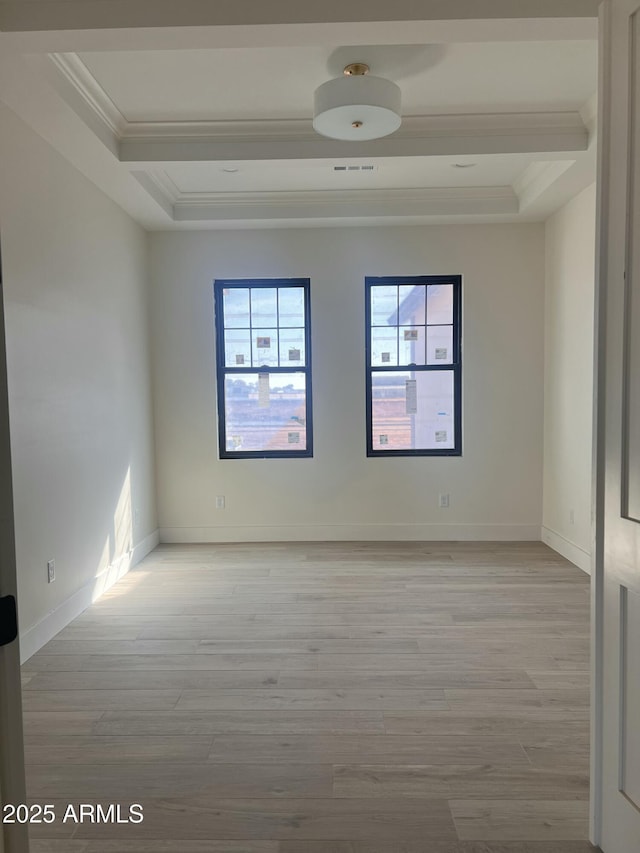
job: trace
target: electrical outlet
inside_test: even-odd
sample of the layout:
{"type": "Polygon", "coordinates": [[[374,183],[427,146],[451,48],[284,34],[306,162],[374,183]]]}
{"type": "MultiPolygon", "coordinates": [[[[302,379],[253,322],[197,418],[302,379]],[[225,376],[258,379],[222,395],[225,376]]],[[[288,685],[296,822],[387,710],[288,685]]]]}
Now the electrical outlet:
{"type": "Polygon", "coordinates": [[[569,509],[569,522],[571,525],[575,524],[575,514],[573,509],[569,509]]]}
{"type": "Polygon", "coordinates": [[[216,509],[224,509],[225,507],[225,496],[223,495],[218,495],[217,497],[216,495],[215,503],[216,509]]]}
{"type": "Polygon", "coordinates": [[[439,496],[439,508],[449,508],[450,502],[450,497],[448,493],[440,493],[439,496]]]}
{"type": "Polygon", "coordinates": [[[47,578],[49,584],[55,581],[55,560],[52,559],[47,562],[47,578]]]}

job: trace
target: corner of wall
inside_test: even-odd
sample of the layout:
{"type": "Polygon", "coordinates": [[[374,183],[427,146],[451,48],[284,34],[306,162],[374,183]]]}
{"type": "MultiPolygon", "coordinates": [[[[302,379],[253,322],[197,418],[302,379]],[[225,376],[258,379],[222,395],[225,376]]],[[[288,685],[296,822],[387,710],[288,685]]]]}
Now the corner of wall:
{"type": "Polygon", "coordinates": [[[591,553],[565,538],[558,533],[546,527],[542,527],[540,540],[584,572],[589,575],[591,574],[591,553]]]}
{"type": "Polygon", "coordinates": [[[38,651],[73,620],[98,599],[119,580],[146,557],[160,543],[160,533],[157,529],[106,568],[90,583],[84,586],[49,613],[39,622],[20,635],[20,655],[22,664],[38,651]]]}

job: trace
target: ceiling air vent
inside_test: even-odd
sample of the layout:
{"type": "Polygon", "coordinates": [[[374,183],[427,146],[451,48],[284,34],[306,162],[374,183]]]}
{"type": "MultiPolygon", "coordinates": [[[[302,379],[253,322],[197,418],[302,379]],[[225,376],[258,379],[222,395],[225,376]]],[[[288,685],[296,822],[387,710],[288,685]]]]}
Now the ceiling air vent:
{"type": "Polygon", "coordinates": [[[339,172],[343,172],[350,171],[348,172],[359,171],[374,171],[376,167],[373,165],[334,165],[333,170],[339,172]]]}

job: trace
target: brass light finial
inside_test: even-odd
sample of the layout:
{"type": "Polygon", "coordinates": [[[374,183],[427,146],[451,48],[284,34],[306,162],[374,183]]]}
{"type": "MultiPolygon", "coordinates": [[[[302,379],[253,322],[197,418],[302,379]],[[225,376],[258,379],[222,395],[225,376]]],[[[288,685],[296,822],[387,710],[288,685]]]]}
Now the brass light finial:
{"type": "Polygon", "coordinates": [[[351,126],[355,129],[362,127],[363,123],[363,122],[359,120],[354,120],[356,121],[353,121],[351,126]]]}
{"type": "Polygon", "coordinates": [[[349,64],[344,68],[343,72],[345,76],[362,76],[367,74],[370,70],[369,66],[365,63],[357,62],[349,64]]]}

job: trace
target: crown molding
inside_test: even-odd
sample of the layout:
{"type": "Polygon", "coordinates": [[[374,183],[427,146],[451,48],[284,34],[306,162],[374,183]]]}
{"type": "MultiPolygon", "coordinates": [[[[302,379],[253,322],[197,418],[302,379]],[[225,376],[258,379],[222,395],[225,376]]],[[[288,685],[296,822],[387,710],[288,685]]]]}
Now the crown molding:
{"type": "Polygon", "coordinates": [[[54,53],[48,55],[49,60],[60,75],[75,91],[80,96],[95,115],[119,140],[129,123],[77,54],[73,53],[54,53]]]}
{"type": "Polygon", "coordinates": [[[154,185],[159,193],[168,201],[172,204],[176,203],[183,195],[181,191],[169,175],[164,171],[146,171],[144,172],[134,172],[135,175],[145,174],[154,185]]]}
{"type": "Polygon", "coordinates": [[[383,217],[406,218],[420,216],[454,216],[512,214],[518,213],[518,200],[512,186],[482,187],[451,187],[437,188],[231,192],[181,192],[165,171],[134,171],[130,172],[175,222],[246,220],[312,219],[358,217],[378,218],[383,217]]]}
{"type": "Polygon", "coordinates": [[[129,173],[159,206],[170,219],[174,220],[174,205],[179,197],[179,192],[169,177],[164,173],[158,173],[150,171],[134,170],[129,173]]]}
{"type": "Polygon", "coordinates": [[[401,202],[456,200],[514,199],[513,187],[506,186],[496,187],[454,187],[383,189],[278,191],[238,192],[188,192],[180,193],[176,203],[202,204],[259,204],[265,202],[273,205],[274,199],[283,204],[296,203],[316,206],[335,201],[339,203],[350,203],[356,201],[364,201],[374,203],[390,200],[401,202]]]}
{"type": "Polygon", "coordinates": [[[459,187],[391,190],[372,190],[233,193],[183,193],[173,204],[173,219],[180,222],[194,221],[337,218],[356,217],[389,217],[442,216],[514,214],[518,212],[518,202],[512,187],[457,188],[459,187]]]}
{"type": "MultiPolygon", "coordinates": [[[[409,139],[430,136],[445,136],[500,135],[517,133],[521,135],[545,135],[549,133],[584,136],[586,129],[580,111],[567,111],[491,113],[441,114],[404,116],[401,127],[392,135],[393,139],[409,139]]],[[[255,141],[284,140],[323,140],[312,128],[312,119],[281,119],[218,121],[146,122],[125,122],[120,132],[121,141],[175,140],[187,142],[196,140],[213,142],[226,140],[255,141]]]]}
{"type": "Polygon", "coordinates": [[[524,210],[535,201],[570,168],[575,164],[575,160],[567,159],[563,160],[536,162],[531,163],[514,182],[513,189],[518,199],[520,211],[524,210]]]}
{"type": "Polygon", "coordinates": [[[312,130],[311,120],[246,121],[242,122],[129,123],[123,131],[119,146],[119,160],[132,164],[182,162],[234,161],[250,160],[353,158],[419,156],[458,156],[488,154],[570,152],[587,150],[590,136],[579,112],[566,112],[410,116],[403,119],[403,126],[393,134],[384,138],[358,143],[322,138],[312,130]]]}

